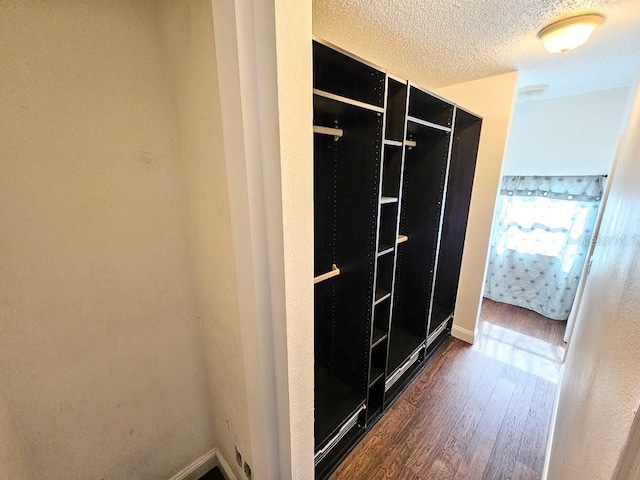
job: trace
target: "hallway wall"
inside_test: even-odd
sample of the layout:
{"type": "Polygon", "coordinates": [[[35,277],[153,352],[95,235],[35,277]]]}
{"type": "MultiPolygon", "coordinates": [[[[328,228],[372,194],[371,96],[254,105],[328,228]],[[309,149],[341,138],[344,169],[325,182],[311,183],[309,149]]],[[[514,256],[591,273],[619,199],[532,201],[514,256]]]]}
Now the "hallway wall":
{"type": "MultiPolygon", "coordinates": [[[[35,479],[166,479],[214,446],[207,375],[194,279],[189,251],[176,110],[168,77],[156,0],[89,1],[81,2],[4,2],[0,19],[0,47],[4,63],[0,73],[0,108],[2,174],[0,180],[0,382],[16,428],[24,437],[35,479]]],[[[0,435],[1,452],[13,444],[12,438],[0,435]]]]}
{"type": "Polygon", "coordinates": [[[622,450],[640,400],[640,327],[638,323],[640,280],[640,181],[640,88],[637,94],[631,122],[624,138],[597,244],[567,357],[560,390],[555,430],[550,453],[547,479],[554,480],[610,479],[622,450]]]}
{"type": "Polygon", "coordinates": [[[4,397],[4,395],[0,390],[0,439],[3,439],[0,443],[0,480],[31,480],[33,477],[28,451],[22,434],[19,430],[13,418],[11,410],[4,397]]]}
{"type": "Polygon", "coordinates": [[[516,104],[513,118],[508,147],[505,156],[503,175],[593,175],[608,174],[611,169],[619,138],[625,126],[630,92],[625,86],[613,89],[551,99],[520,102],[516,104]]]}
{"type": "Polygon", "coordinates": [[[235,446],[239,449],[245,460],[252,466],[245,371],[238,305],[227,179],[222,132],[222,120],[211,0],[189,0],[185,1],[163,0],[158,3],[163,42],[167,60],[167,69],[177,113],[184,196],[187,208],[188,234],[201,322],[201,332],[206,354],[208,379],[211,399],[210,407],[216,447],[240,479],[245,473],[235,460],[235,446]]]}
{"type": "Polygon", "coordinates": [[[515,100],[518,77],[517,71],[437,89],[436,93],[483,117],[483,121],[464,247],[452,335],[468,342],[473,341],[477,324],[482,296],[495,202],[500,184],[503,162],[515,100]]]}

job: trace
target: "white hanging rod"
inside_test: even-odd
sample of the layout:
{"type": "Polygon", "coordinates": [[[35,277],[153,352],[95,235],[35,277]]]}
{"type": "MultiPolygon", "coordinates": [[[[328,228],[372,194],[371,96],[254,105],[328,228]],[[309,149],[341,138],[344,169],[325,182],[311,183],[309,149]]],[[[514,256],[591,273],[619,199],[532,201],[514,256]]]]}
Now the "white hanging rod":
{"type": "Polygon", "coordinates": [[[314,125],[313,128],[313,132],[315,133],[334,136],[334,140],[338,141],[337,140],[342,137],[344,133],[342,129],[319,126],[314,125]]]}
{"type": "Polygon", "coordinates": [[[314,278],[314,284],[316,284],[322,282],[326,280],[334,277],[340,275],[340,270],[334,263],[332,266],[332,270],[326,273],[320,275],[314,278]]]}
{"type": "Polygon", "coordinates": [[[416,141],[412,140],[405,140],[405,145],[410,149],[416,147],[417,145],[416,141]]]}
{"type": "Polygon", "coordinates": [[[399,235],[397,239],[397,243],[399,244],[408,241],[408,236],[404,235],[399,235]]]}

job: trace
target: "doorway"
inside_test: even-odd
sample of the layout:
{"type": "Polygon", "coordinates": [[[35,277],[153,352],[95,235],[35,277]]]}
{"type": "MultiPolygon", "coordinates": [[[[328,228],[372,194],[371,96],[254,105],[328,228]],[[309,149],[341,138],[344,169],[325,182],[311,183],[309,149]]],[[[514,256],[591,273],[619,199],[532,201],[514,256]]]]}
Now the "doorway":
{"type": "Polygon", "coordinates": [[[536,312],[551,321],[562,322],[563,328],[573,315],[575,299],[581,289],[581,281],[587,266],[601,208],[620,133],[623,129],[628,95],[627,87],[581,94],[533,100],[521,97],[515,107],[503,169],[504,174],[496,203],[483,297],[490,300],[536,312]]]}

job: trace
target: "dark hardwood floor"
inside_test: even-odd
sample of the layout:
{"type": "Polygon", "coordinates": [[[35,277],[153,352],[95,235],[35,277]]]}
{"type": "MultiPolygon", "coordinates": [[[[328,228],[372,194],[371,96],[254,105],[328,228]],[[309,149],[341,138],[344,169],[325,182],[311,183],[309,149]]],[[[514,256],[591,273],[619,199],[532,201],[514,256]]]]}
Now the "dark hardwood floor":
{"type": "Polygon", "coordinates": [[[428,365],[380,421],[333,474],[331,480],[387,479],[406,480],[448,479],[491,480],[503,479],[540,480],[559,370],[564,351],[563,336],[566,322],[558,322],[521,308],[484,300],[476,343],[472,346],[452,338],[428,365]]]}

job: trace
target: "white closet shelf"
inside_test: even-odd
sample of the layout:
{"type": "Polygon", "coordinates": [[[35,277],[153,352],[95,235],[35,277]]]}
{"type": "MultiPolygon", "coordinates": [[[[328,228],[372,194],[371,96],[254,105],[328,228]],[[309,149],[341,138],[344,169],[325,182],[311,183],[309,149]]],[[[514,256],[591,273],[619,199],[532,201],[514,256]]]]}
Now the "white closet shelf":
{"type": "Polygon", "coordinates": [[[428,127],[447,132],[451,132],[451,128],[423,120],[415,117],[409,116],[408,115],[407,120],[420,125],[428,127]]]}
{"type": "Polygon", "coordinates": [[[393,252],[394,248],[393,246],[379,246],[380,249],[376,256],[380,257],[386,255],[392,252],[393,252]]]}
{"type": "Polygon", "coordinates": [[[397,197],[393,197],[383,196],[380,199],[380,203],[383,204],[387,204],[399,202],[397,197]]]}
{"type": "Polygon", "coordinates": [[[374,305],[376,305],[386,300],[391,297],[391,293],[388,291],[381,289],[377,289],[375,294],[374,305]]]}
{"type": "Polygon", "coordinates": [[[314,94],[325,98],[354,106],[370,110],[380,113],[384,113],[384,108],[362,102],[338,95],[327,92],[317,89],[313,89],[314,94]]]}
{"type": "Polygon", "coordinates": [[[400,147],[402,146],[402,142],[401,141],[389,140],[385,140],[382,142],[386,145],[400,147]]]}

